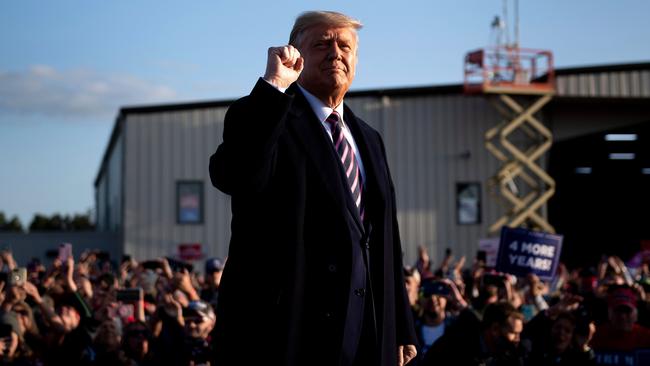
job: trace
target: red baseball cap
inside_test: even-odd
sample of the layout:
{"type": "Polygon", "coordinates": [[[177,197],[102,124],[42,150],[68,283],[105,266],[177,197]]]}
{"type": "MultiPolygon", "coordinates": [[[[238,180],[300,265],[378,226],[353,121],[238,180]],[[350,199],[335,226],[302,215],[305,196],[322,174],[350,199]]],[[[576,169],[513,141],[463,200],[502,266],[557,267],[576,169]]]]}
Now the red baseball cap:
{"type": "Polygon", "coordinates": [[[637,298],[636,294],[632,289],[628,288],[617,288],[608,295],[608,306],[611,308],[615,308],[619,306],[626,306],[633,309],[637,308],[637,298]]]}

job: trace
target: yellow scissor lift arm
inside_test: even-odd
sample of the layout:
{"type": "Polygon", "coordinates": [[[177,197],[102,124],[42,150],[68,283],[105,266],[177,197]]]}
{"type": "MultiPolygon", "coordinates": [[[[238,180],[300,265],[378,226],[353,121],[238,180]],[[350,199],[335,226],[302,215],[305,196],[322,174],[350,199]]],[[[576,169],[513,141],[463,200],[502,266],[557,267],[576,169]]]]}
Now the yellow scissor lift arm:
{"type": "Polygon", "coordinates": [[[490,100],[502,117],[498,125],[485,132],[485,145],[487,150],[501,162],[501,166],[497,173],[490,179],[489,184],[507,206],[506,213],[489,227],[489,234],[496,234],[502,226],[517,227],[521,226],[552,233],[556,232],[542,213],[545,205],[555,192],[555,180],[540,166],[539,161],[550,148],[553,140],[552,133],[535,115],[547,104],[551,101],[555,92],[555,79],[551,52],[510,47],[496,47],[470,52],[465,58],[465,92],[469,94],[482,94],[491,96],[490,100]],[[526,141],[515,141],[517,135],[523,136],[526,141]]]}

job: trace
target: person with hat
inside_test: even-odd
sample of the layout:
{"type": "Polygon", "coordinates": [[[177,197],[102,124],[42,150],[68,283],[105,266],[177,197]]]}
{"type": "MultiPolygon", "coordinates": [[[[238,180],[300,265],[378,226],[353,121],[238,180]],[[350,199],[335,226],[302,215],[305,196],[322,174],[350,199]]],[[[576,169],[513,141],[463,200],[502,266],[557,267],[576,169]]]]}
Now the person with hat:
{"type": "Polygon", "coordinates": [[[216,319],[215,313],[211,305],[201,300],[190,301],[187,307],[183,309],[184,325],[185,333],[182,352],[184,361],[189,361],[181,364],[204,364],[210,362],[213,357],[213,349],[211,339],[211,333],[215,325],[216,319]]]}
{"type": "Polygon", "coordinates": [[[12,311],[9,311],[0,313],[0,362],[5,363],[13,362],[17,352],[22,335],[16,313],[12,311]]]}
{"type": "Polygon", "coordinates": [[[454,283],[448,279],[438,280],[434,278],[430,278],[423,280],[420,289],[419,295],[420,307],[420,313],[415,322],[416,332],[421,348],[418,353],[423,357],[431,346],[445,333],[445,329],[455,320],[455,316],[449,313],[449,302],[457,310],[456,314],[468,307],[467,301],[465,301],[454,283]]]}
{"type": "Polygon", "coordinates": [[[127,357],[131,360],[133,364],[140,366],[155,365],[154,358],[154,353],[152,349],[153,335],[146,323],[141,321],[136,321],[126,325],[123,329],[122,337],[121,341],[122,345],[122,349],[127,357]]]}
{"type": "Polygon", "coordinates": [[[200,294],[200,299],[212,305],[214,309],[217,306],[218,294],[223,268],[225,263],[222,259],[214,257],[207,260],[205,264],[204,284],[200,294]]]}
{"type": "Polygon", "coordinates": [[[520,335],[523,329],[524,317],[508,302],[497,302],[486,305],[481,319],[475,311],[469,309],[461,313],[452,324],[446,327],[444,334],[432,345],[424,356],[419,366],[493,365],[506,366],[522,365],[527,351],[520,343],[520,335]]]}
{"type": "Polygon", "coordinates": [[[637,303],[637,295],[634,288],[624,285],[610,286],[607,298],[609,318],[607,322],[597,327],[594,337],[591,343],[592,348],[596,351],[610,351],[629,352],[641,349],[650,348],[650,329],[643,327],[637,323],[638,316],[637,303]]]}

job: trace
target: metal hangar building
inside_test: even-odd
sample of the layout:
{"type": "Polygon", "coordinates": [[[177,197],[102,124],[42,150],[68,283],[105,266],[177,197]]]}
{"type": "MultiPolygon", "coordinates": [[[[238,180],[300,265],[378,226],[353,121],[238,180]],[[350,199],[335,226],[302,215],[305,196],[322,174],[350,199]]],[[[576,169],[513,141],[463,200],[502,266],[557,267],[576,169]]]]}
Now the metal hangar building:
{"type": "MultiPolygon", "coordinates": [[[[558,183],[555,194],[541,211],[558,233],[565,235],[564,260],[578,264],[586,253],[612,252],[623,255],[636,249],[640,240],[649,239],[650,185],[650,67],[649,63],[556,69],[556,95],[536,116],[552,131],[554,141],[549,153],[540,158],[541,164],[558,183]]],[[[485,149],[484,133],[499,123],[501,117],[486,95],[465,95],[462,84],[348,92],[345,101],[356,113],[380,132],[383,137],[396,190],[401,239],[406,263],[413,263],[420,245],[427,247],[434,262],[439,263],[447,247],[457,256],[465,255],[471,261],[478,247],[478,240],[488,236],[489,228],[506,210],[493,196],[494,189],[489,182],[502,164],[485,149]]],[[[227,256],[230,233],[230,203],[228,197],[211,186],[208,169],[209,159],[221,141],[225,113],[232,100],[122,108],[118,115],[95,181],[97,230],[116,235],[117,254],[129,254],[139,259],[179,254],[179,250],[199,252],[197,256],[227,256]]]]}

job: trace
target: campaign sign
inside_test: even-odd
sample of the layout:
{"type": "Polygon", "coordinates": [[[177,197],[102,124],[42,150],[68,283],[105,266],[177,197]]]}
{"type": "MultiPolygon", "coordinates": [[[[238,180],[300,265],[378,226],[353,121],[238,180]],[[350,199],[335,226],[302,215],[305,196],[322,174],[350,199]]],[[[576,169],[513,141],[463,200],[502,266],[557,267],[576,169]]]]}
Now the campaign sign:
{"type": "Polygon", "coordinates": [[[554,277],[560,257],[563,237],[558,235],[532,231],[521,228],[516,228],[502,227],[501,236],[498,253],[496,268],[497,271],[508,273],[519,276],[524,276],[532,272],[542,279],[550,280],[554,277]]]}
{"type": "Polygon", "coordinates": [[[650,365],[650,349],[644,349],[640,350],[636,350],[636,365],[650,365]]]}
{"type": "Polygon", "coordinates": [[[595,352],[595,360],[597,365],[622,366],[630,366],[645,365],[647,364],[637,362],[637,358],[634,352],[627,352],[605,351],[595,352]]]}

